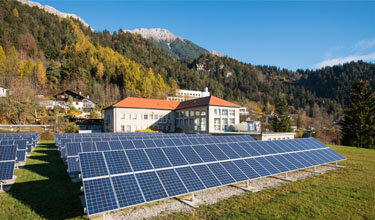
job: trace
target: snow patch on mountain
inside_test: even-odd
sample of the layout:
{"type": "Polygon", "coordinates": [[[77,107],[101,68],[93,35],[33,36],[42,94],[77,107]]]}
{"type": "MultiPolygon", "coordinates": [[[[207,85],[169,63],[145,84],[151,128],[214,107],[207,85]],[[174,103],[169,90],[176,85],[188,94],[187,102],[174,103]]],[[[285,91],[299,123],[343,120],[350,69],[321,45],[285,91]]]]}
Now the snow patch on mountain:
{"type": "MultiPolygon", "coordinates": [[[[40,3],[27,0],[16,0],[19,2],[23,4],[27,5],[31,7],[37,7],[47,12],[58,16],[64,18],[71,17],[80,21],[85,27],[89,27],[89,26],[83,19],[78,16],[74,14],[66,13],[59,11],[56,9],[48,5],[41,5],[40,3]]],[[[93,30],[92,27],[91,30],[93,30]]]]}
{"type": "Polygon", "coordinates": [[[124,32],[129,32],[135,34],[139,34],[143,37],[147,39],[152,39],[159,42],[161,41],[165,41],[169,43],[170,43],[178,39],[182,41],[184,41],[184,39],[180,37],[175,35],[168,30],[167,29],[155,28],[145,29],[147,28],[139,28],[141,29],[128,30],[124,30],[124,32]]]}

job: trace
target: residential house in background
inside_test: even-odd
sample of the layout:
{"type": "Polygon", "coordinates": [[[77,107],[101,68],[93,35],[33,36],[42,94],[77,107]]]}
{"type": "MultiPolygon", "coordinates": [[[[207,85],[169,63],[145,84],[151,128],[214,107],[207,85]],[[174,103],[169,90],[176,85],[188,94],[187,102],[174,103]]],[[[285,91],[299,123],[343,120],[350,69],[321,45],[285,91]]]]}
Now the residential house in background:
{"type": "Polygon", "coordinates": [[[203,91],[187,90],[176,90],[176,96],[172,97],[171,96],[167,97],[167,100],[174,101],[183,101],[200,98],[205,97],[211,96],[210,95],[210,91],[209,93],[207,86],[203,91]]]}
{"type": "Polygon", "coordinates": [[[7,95],[8,90],[4,87],[0,86],[0,97],[6,97],[7,95]]]}
{"type": "Polygon", "coordinates": [[[55,102],[55,106],[58,106],[64,108],[69,108],[69,97],[72,97],[73,103],[72,101],[72,106],[77,109],[80,110],[90,110],[95,108],[95,106],[96,102],[95,102],[88,97],[90,96],[83,96],[81,92],[77,92],[70,90],[66,90],[65,91],[58,93],[53,97],[57,100],[55,102]]]}
{"type": "Polygon", "coordinates": [[[201,133],[223,133],[232,131],[234,125],[239,123],[239,105],[235,104],[213,96],[204,97],[180,102],[180,101],[149,99],[129,97],[105,109],[104,118],[104,123],[105,131],[112,132],[128,132],[145,129],[154,126],[163,131],[170,132],[201,133]]]}

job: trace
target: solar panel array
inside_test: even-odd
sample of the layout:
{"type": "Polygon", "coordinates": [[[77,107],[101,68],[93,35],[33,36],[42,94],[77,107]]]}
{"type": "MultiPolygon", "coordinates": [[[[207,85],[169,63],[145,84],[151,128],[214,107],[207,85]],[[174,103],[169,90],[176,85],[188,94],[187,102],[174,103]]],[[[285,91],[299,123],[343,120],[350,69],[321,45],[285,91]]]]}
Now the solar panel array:
{"type": "Polygon", "coordinates": [[[1,133],[0,136],[0,181],[8,180],[13,178],[13,174],[16,162],[25,161],[27,152],[31,152],[32,149],[36,144],[39,140],[41,134],[33,133],[1,133]]]}
{"type": "Polygon", "coordinates": [[[88,215],[91,215],[140,204],[212,188],[283,173],[339,161],[346,159],[314,138],[302,139],[255,142],[247,141],[238,142],[195,144],[188,145],[147,147],[104,151],[78,152],[79,158],[79,167],[81,173],[88,215]]]}

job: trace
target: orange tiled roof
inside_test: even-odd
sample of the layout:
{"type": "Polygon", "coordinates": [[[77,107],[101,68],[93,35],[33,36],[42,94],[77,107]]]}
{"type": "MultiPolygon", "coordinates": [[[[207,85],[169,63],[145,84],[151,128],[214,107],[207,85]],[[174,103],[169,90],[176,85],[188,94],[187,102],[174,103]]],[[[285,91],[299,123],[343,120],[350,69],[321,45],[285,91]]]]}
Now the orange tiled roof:
{"type": "Polygon", "coordinates": [[[138,98],[132,97],[128,97],[116,103],[109,107],[121,107],[136,108],[157,109],[174,110],[178,106],[180,102],[176,101],[163,100],[157,99],[138,98]]]}
{"type": "Polygon", "coordinates": [[[211,105],[216,106],[239,107],[239,105],[229,102],[214,96],[207,96],[209,97],[204,97],[196,99],[181,102],[177,101],[174,101],[155,99],[137,98],[133,97],[129,97],[122,100],[109,107],[120,107],[135,108],[158,109],[172,110],[190,108],[194,107],[211,105]]]}

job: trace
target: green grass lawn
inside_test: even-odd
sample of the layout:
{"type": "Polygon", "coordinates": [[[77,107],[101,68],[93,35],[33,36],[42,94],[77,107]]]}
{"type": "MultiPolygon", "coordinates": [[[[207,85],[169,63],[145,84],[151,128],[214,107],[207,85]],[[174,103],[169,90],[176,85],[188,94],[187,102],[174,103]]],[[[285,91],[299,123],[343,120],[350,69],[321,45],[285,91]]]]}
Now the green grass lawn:
{"type": "Polygon", "coordinates": [[[0,193],[0,219],[54,219],[87,218],[84,214],[79,198],[81,183],[72,183],[66,171],[67,167],[63,163],[55,146],[53,141],[42,141],[32,153],[31,157],[27,158],[27,164],[23,168],[15,170],[15,174],[18,178],[8,193],[0,193]]]}
{"type": "Polygon", "coordinates": [[[240,196],[235,196],[212,205],[203,205],[191,212],[177,213],[161,218],[164,219],[375,219],[375,150],[362,149],[349,147],[337,146],[330,146],[335,150],[349,159],[338,164],[347,166],[343,169],[326,173],[309,179],[301,180],[278,187],[255,193],[250,192],[240,196]]]}
{"type": "MultiPolygon", "coordinates": [[[[166,219],[375,219],[375,150],[371,150],[337,146],[331,147],[349,159],[339,163],[347,168],[342,169],[307,179],[285,184],[279,187],[255,193],[247,193],[240,196],[236,196],[212,205],[204,205],[191,212],[177,213],[161,218],[166,219]]],[[[17,169],[15,173],[18,177],[11,190],[7,193],[0,193],[0,219],[86,219],[79,199],[81,183],[71,183],[66,171],[67,167],[63,163],[53,142],[42,141],[27,160],[27,165],[21,169],[17,169]]]]}

